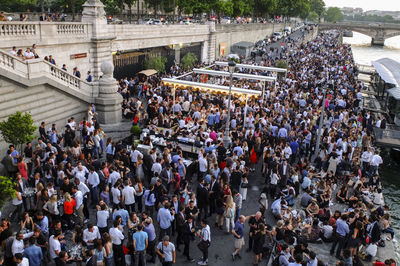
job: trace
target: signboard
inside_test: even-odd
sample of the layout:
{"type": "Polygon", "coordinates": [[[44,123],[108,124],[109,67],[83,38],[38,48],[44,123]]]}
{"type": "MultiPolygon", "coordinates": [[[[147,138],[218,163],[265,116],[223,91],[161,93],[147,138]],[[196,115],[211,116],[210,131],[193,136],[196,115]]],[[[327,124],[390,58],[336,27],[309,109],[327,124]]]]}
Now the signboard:
{"type": "Polygon", "coordinates": [[[220,48],[219,46],[220,50],[220,56],[224,56],[226,53],[226,43],[220,43],[220,48]]]}
{"type": "Polygon", "coordinates": [[[85,58],[87,57],[87,53],[80,53],[76,54],[73,54],[69,57],[72,59],[76,59],[85,58]]]}

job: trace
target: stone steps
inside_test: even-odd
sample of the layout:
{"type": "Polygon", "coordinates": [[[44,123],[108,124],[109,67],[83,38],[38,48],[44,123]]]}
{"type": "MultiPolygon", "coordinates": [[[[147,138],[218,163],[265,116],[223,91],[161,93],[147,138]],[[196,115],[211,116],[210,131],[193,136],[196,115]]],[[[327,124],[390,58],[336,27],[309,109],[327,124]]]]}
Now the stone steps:
{"type": "Polygon", "coordinates": [[[47,105],[55,101],[56,99],[60,101],[61,97],[54,97],[54,91],[48,91],[44,91],[40,93],[26,97],[20,98],[6,102],[0,104],[0,112],[2,117],[7,117],[12,114],[16,111],[26,112],[30,112],[36,108],[47,105]]]}
{"type": "Polygon", "coordinates": [[[13,101],[19,99],[32,99],[37,95],[43,92],[45,92],[45,88],[42,86],[38,86],[40,87],[31,88],[27,89],[27,88],[22,89],[18,89],[18,90],[12,93],[11,93],[0,95],[0,101],[2,107],[3,105],[4,104],[11,103],[11,105],[13,101]]]}
{"type": "Polygon", "coordinates": [[[7,95],[7,94],[15,92],[15,87],[12,86],[14,85],[8,84],[6,85],[0,86],[0,96],[3,95],[7,95]]]}
{"type": "Polygon", "coordinates": [[[72,110],[78,110],[81,104],[79,102],[75,102],[72,100],[67,98],[65,100],[53,103],[31,111],[32,116],[35,121],[39,123],[44,120],[48,125],[51,122],[59,120],[60,119],[56,119],[61,115],[66,119],[66,112],[68,112],[72,110]]]}

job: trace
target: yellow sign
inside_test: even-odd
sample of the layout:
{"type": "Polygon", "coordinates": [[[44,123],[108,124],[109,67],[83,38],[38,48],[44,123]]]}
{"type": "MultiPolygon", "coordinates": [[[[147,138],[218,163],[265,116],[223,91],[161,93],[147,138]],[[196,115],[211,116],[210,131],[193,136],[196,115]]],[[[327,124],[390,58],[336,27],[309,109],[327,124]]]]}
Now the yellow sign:
{"type": "Polygon", "coordinates": [[[224,56],[226,52],[226,43],[221,43],[220,46],[220,56],[224,56]]]}

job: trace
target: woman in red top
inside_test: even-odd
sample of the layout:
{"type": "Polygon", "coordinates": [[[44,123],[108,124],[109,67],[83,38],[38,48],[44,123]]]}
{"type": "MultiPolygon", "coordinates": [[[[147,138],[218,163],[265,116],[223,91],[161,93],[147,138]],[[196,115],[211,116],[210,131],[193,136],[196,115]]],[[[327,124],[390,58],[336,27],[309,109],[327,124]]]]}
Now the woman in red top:
{"type": "Polygon", "coordinates": [[[27,165],[24,159],[24,157],[20,157],[19,159],[18,157],[18,163],[17,163],[19,174],[20,172],[21,176],[27,180],[28,180],[27,165]]]}
{"type": "Polygon", "coordinates": [[[75,205],[76,207],[76,203],[75,201],[68,192],[64,194],[64,218],[67,224],[67,226],[69,230],[72,229],[71,223],[72,215],[74,211],[75,205]]]}

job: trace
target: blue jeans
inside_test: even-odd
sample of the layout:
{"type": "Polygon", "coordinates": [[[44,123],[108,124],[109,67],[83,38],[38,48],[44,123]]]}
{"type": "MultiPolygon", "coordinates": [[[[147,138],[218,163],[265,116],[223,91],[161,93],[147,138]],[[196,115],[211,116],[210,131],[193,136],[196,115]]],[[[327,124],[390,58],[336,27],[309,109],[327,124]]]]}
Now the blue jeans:
{"type": "Polygon", "coordinates": [[[240,215],[241,209],[242,208],[237,208],[235,214],[234,222],[236,222],[238,219],[240,215]]]}

